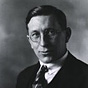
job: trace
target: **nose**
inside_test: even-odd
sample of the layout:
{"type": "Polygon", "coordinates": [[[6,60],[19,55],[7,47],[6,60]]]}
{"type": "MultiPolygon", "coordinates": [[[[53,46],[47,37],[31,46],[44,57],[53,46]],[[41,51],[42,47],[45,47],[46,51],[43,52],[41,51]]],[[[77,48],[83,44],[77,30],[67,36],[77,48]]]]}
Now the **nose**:
{"type": "Polygon", "coordinates": [[[44,47],[45,46],[47,45],[47,41],[45,40],[47,40],[45,36],[46,35],[41,34],[40,45],[44,47]]]}

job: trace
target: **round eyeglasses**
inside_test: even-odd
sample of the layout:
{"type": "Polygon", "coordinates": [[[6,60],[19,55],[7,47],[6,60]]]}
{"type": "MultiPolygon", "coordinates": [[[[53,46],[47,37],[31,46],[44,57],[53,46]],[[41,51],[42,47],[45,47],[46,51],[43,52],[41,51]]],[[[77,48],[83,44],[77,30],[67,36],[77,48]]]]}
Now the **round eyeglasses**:
{"type": "MultiPolygon", "coordinates": [[[[45,31],[44,31],[43,35],[47,38],[45,39],[51,39],[51,40],[55,38],[56,35],[57,37],[58,33],[61,33],[63,31],[58,31],[54,29],[49,29],[45,31]]],[[[41,33],[38,31],[34,31],[29,35],[26,36],[31,39],[34,43],[35,42],[39,43],[41,40],[41,33]]]]}

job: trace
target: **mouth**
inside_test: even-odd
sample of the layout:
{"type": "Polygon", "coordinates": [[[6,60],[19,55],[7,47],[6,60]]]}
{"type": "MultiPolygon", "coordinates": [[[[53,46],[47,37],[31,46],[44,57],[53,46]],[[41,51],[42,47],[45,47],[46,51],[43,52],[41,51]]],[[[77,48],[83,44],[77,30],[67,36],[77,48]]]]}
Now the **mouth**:
{"type": "Polygon", "coordinates": [[[39,52],[43,55],[49,55],[53,52],[50,50],[46,50],[48,51],[41,51],[39,52]]]}

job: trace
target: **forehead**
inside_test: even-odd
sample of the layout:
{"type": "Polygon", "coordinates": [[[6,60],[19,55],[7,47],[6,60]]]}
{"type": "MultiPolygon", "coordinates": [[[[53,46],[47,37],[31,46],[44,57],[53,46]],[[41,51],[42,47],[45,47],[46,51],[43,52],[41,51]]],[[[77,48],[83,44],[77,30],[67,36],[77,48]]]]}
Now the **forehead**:
{"type": "Polygon", "coordinates": [[[60,26],[57,20],[54,16],[50,15],[46,16],[38,16],[32,17],[29,23],[28,22],[28,27],[29,31],[38,30],[44,30],[50,28],[56,29],[60,28],[60,26]]]}

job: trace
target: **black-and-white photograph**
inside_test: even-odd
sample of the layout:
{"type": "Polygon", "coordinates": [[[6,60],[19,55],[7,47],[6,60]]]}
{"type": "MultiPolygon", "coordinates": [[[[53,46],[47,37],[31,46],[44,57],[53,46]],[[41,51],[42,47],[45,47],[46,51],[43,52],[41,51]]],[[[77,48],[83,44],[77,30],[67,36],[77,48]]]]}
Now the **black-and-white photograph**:
{"type": "Polygon", "coordinates": [[[88,0],[0,0],[0,88],[88,88],[88,0]]]}

